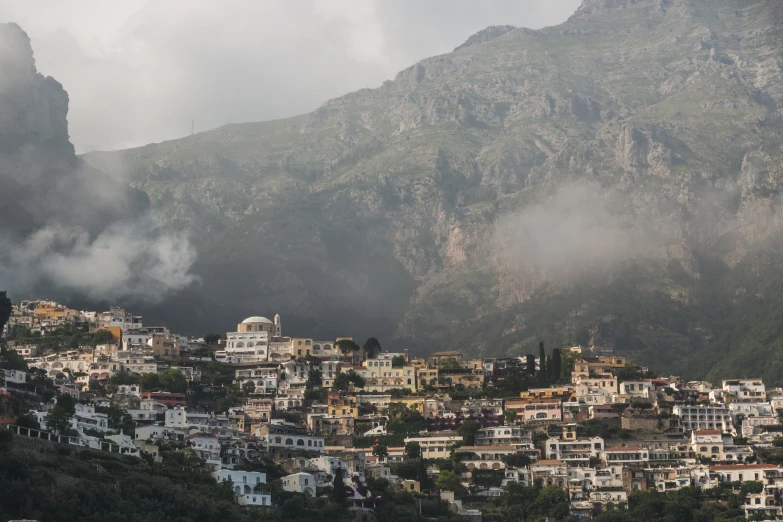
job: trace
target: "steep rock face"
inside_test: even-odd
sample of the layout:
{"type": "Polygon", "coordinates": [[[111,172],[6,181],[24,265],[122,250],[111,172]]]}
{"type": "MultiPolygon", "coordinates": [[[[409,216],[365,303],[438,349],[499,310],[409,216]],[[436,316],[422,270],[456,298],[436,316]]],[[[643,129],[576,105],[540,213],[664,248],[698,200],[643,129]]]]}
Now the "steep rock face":
{"type": "Polygon", "coordinates": [[[149,200],[142,191],[130,187],[87,165],[76,156],[68,135],[68,95],[60,84],[51,77],[44,77],[37,71],[29,38],[17,24],[0,24],[0,287],[28,292],[53,292],[53,286],[19,286],[22,279],[36,280],[38,276],[26,257],[42,263],[50,256],[58,255],[60,247],[86,250],[90,240],[114,223],[124,219],[137,217],[149,208],[149,200]]]}
{"type": "Polygon", "coordinates": [[[551,343],[601,340],[628,354],[674,368],[712,346],[731,326],[743,304],[730,292],[760,284],[759,274],[777,274],[761,253],[776,248],[783,105],[781,3],[770,0],[587,0],[566,24],[538,31],[502,27],[483,30],[451,53],[420,61],[377,89],[365,89],[330,101],[311,114],[274,122],[232,125],[176,141],[121,152],[88,154],[88,162],[108,168],[120,164],[136,186],[145,189],[166,220],[199,229],[204,292],[197,297],[221,307],[213,326],[225,328],[250,312],[272,308],[292,316],[291,324],[303,333],[377,335],[423,350],[444,346],[490,355],[520,353],[544,338],[551,343]]]}

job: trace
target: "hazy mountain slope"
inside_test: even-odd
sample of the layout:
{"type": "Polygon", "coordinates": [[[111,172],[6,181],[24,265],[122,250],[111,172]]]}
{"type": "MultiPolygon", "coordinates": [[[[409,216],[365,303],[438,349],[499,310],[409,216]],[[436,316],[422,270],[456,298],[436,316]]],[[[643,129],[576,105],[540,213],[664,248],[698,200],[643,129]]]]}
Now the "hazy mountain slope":
{"type": "MultiPolygon", "coordinates": [[[[354,333],[358,338],[372,333],[426,350],[447,345],[490,355],[523,352],[541,336],[552,342],[594,341],[674,369],[691,356],[703,362],[719,340],[742,319],[746,303],[737,297],[759,282],[761,273],[779,275],[775,254],[755,263],[747,260],[777,247],[783,93],[783,7],[775,0],[588,0],[566,24],[538,31],[494,27],[474,36],[452,53],[420,61],[377,89],[366,89],[330,101],[311,114],[280,121],[234,125],[178,140],[115,153],[91,153],[85,159],[101,169],[127,174],[133,185],[146,191],[165,222],[195,229],[203,284],[176,301],[177,324],[192,330],[229,325],[241,316],[278,309],[301,334],[313,319],[316,334],[354,333]]],[[[763,369],[763,360],[744,350],[736,362],[763,369]]],[[[708,372],[707,363],[692,366],[694,374],[708,372]]]]}

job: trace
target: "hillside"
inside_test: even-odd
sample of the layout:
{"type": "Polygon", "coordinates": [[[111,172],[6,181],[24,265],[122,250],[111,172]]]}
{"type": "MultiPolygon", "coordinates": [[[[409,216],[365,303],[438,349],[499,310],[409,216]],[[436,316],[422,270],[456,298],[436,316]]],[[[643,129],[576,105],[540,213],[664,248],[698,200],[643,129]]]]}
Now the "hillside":
{"type": "Polygon", "coordinates": [[[148,195],[161,224],[191,229],[199,257],[194,267],[202,282],[145,311],[184,331],[226,330],[244,316],[279,311],[292,335],[378,337],[385,343],[426,351],[447,347],[487,356],[528,353],[541,337],[551,344],[578,342],[607,346],[663,370],[712,377],[753,374],[780,385],[779,362],[783,274],[778,201],[783,178],[783,26],[783,4],[774,0],[587,0],[565,24],[537,31],[495,26],[472,36],[452,53],[422,60],[376,89],[365,89],[327,102],[313,113],[277,121],[231,125],[178,140],[117,152],[90,153],[84,157],[93,166],[124,177],[148,195]]]}

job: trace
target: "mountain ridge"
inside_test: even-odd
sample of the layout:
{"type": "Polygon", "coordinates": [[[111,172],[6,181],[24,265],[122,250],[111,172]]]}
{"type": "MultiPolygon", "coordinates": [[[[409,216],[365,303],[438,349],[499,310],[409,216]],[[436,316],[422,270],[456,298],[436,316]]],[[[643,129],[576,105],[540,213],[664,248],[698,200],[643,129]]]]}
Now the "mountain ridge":
{"type": "MultiPolygon", "coordinates": [[[[751,287],[764,286],[759,273],[778,275],[774,253],[780,228],[776,198],[781,188],[781,108],[783,104],[780,8],[774,1],[586,1],[565,24],[539,30],[501,28],[475,34],[453,52],[419,61],[376,89],[365,89],[328,101],[312,113],[277,121],[231,125],[179,140],[113,153],[86,154],[85,159],[101,169],[120,172],[149,195],[162,222],[197,229],[203,287],[187,290],[191,316],[227,326],[254,310],[279,309],[300,334],[378,336],[421,351],[451,346],[486,355],[525,354],[542,337],[550,344],[584,341],[611,346],[644,362],[659,361],[666,370],[703,357],[749,304],[743,302],[751,287]],[[717,284],[737,293],[733,298],[722,294],[717,284]]],[[[182,314],[174,323],[194,324],[182,314]]]]}

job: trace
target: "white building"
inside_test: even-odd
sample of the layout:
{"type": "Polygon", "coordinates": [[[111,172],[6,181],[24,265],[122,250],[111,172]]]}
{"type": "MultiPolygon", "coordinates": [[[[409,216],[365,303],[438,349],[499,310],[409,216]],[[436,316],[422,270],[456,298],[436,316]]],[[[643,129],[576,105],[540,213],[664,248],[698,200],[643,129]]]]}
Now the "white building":
{"type": "Polygon", "coordinates": [[[463,441],[463,436],[447,436],[443,437],[413,437],[404,439],[405,446],[410,442],[416,442],[420,445],[422,457],[426,459],[447,458],[451,447],[454,443],[463,441]]]}
{"type": "Polygon", "coordinates": [[[27,380],[27,376],[26,372],[17,370],[6,369],[4,370],[5,378],[5,383],[25,384],[27,380]]]}
{"type": "Polygon", "coordinates": [[[271,506],[271,492],[267,485],[266,478],[266,474],[262,472],[251,472],[226,469],[221,469],[214,472],[213,475],[217,482],[231,482],[232,488],[240,505],[244,505],[271,506]]]}
{"type": "Polygon", "coordinates": [[[722,381],[722,390],[735,396],[741,401],[754,402],[766,402],[766,391],[764,383],[761,379],[731,379],[722,381]]]}
{"type": "Polygon", "coordinates": [[[715,405],[705,406],[674,406],[673,413],[680,417],[681,424],[685,430],[705,430],[716,429],[726,432],[731,432],[733,428],[731,417],[728,408],[724,405],[715,405]]]}
{"type": "Polygon", "coordinates": [[[478,431],[475,436],[475,441],[477,446],[488,445],[500,445],[507,446],[519,444],[529,444],[532,440],[532,431],[528,429],[517,426],[499,426],[484,428],[478,431]]]}
{"type": "Polygon", "coordinates": [[[653,391],[653,384],[649,381],[625,381],[619,384],[619,395],[624,398],[639,399],[647,399],[651,398],[653,391]]]}
{"type": "Polygon", "coordinates": [[[264,362],[269,360],[270,342],[275,339],[280,340],[282,333],[280,318],[277,314],[274,322],[265,317],[257,316],[249,317],[237,325],[237,331],[226,333],[225,349],[214,353],[217,361],[229,363],[241,363],[264,362]]]}
{"type": "Polygon", "coordinates": [[[742,419],[753,417],[766,417],[775,415],[769,402],[731,402],[728,408],[731,416],[734,423],[740,423],[741,418],[742,419]]]}
{"type": "Polygon", "coordinates": [[[283,491],[300,493],[310,497],[315,497],[316,493],[316,484],[314,476],[312,474],[300,472],[289,475],[282,478],[283,491]]]}

